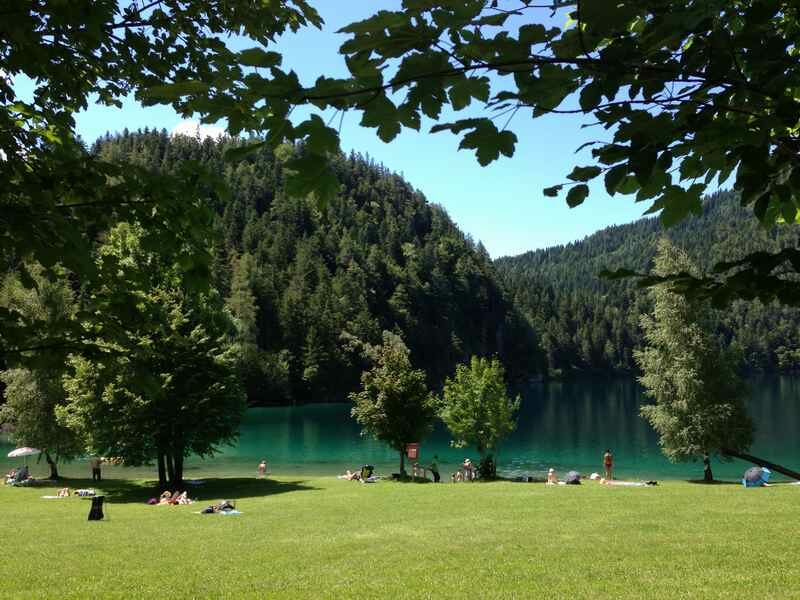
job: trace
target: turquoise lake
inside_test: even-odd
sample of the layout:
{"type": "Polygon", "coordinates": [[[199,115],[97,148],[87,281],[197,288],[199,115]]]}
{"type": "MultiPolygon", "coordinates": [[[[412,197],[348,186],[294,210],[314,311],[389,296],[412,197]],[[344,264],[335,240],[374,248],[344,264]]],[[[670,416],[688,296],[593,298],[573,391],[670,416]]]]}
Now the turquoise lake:
{"type": "MultiPolygon", "coordinates": [[[[529,387],[524,394],[517,431],[501,446],[498,456],[498,471],[505,476],[543,476],[550,466],[562,473],[572,469],[585,473],[601,470],[601,458],[606,447],[611,448],[615,456],[617,476],[636,479],[694,479],[702,477],[701,463],[671,464],[661,455],[655,434],[638,413],[643,399],[642,390],[634,380],[622,379],[539,384],[529,387]]],[[[260,458],[267,458],[271,473],[286,475],[334,475],[370,462],[384,475],[398,470],[398,455],[373,439],[360,436],[358,425],[350,418],[350,406],[346,404],[312,404],[296,407],[248,409],[242,424],[240,440],[236,446],[227,448],[210,460],[189,459],[185,477],[254,475],[260,458]]],[[[757,426],[756,439],[750,453],[800,471],[800,377],[762,377],[750,380],[749,410],[757,426]]],[[[449,473],[467,456],[477,459],[475,450],[450,448],[447,431],[439,423],[431,437],[422,443],[422,460],[439,455],[443,473],[449,473]]],[[[715,477],[737,479],[750,464],[738,461],[728,463],[714,462],[715,477]]],[[[154,468],[115,468],[104,470],[107,477],[153,477],[154,468]]],[[[69,476],[88,476],[87,461],[76,461],[62,467],[62,474],[69,476]]],[[[6,438],[0,441],[1,466],[8,469],[13,463],[5,457],[13,447],[6,438]]],[[[35,475],[46,475],[48,469],[34,457],[28,460],[35,475]]]]}

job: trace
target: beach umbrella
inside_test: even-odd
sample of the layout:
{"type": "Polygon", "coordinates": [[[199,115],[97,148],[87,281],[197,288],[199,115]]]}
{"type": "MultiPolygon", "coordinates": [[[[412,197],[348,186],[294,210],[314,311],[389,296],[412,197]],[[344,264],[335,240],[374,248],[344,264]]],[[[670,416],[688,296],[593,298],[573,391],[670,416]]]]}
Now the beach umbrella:
{"type": "Polygon", "coordinates": [[[29,447],[21,447],[23,448],[18,448],[10,452],[8,455],[9,458],[28,457],[26,456],[36,455],[41,453],[41,451],[37,449],[29,447]]]}
{"type": "Polygon", "coordinates": [[[7,456],[10,458],[14,458],[25,457],[25,463],[27,466],[27,457],[33,455],[41,454],[41,450],[29,447],[22,447],[14,450],[10,452],[7,456]]]}
{"type": "Polygon", "coordinates": [[[572,485],[578,485],[581,483],[580,479],[580,474],[576,471],[571,471],[567,473],[565,479],[565,483],[572,485]]]}
{"type": "Polygon", "coordinates": [[[758,467],[751,467],[745,471],[742,482],[747,487],[758,487],[763,485],[768,482],[771,472],[769,469],[758,467]]]}

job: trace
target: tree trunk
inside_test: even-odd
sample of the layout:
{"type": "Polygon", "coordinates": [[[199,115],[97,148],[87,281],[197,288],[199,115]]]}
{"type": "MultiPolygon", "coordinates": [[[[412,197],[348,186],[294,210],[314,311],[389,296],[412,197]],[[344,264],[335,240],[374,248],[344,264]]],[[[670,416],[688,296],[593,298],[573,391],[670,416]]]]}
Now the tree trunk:
{"type": "Polygon", "coordinates": [[[754,463],[759,466],[764,467],[792,478],[800,481],[800,473],[787,468],[751,455],[724,448],[720,451],[725,455],[754,463]]]}
{"type": "Polygon", "coordinates": [[[406,474],[405,468],[404,466],[405,454],[403,450],[401,450],[400,453],[400,476],[405,478],[406,474]]]}
{"type": "Polygon", "coordinates": [[[703,454],[704,474],[704,482],[710,482],[714,481],[713,476],[711,465],[710,458],[708,454],[703,454]]]}
{"type": "Polygon", "coordinates": [[[159,485],[164,487],[167,483],[167,477],[165,459],[164,453],[161,451],[159,451],[157,460],[158,468],[159,485]]]}
{"type": "Polygon", "coordinates": [[[50,468],[50,474],[49,479],[56,480],[60,479],[57,467],[57,463],[54,461],[46,450],[44,454],[47,462],[50,468]]]}
{"type": "Polygon", "coordinates": [[[176,491],[178,488],[183,486],[183,464],[184,460],[183,453],[181,452],[175,454],[174,459],[174,474],[173,487],[176,491]]]}
{"type": "Polygon", "coordinates": [[[169,482],[171,483],[174,481],[175,475],[173,458],[171,453],[166,453],[166,462],[167,474],[169,482]]]}

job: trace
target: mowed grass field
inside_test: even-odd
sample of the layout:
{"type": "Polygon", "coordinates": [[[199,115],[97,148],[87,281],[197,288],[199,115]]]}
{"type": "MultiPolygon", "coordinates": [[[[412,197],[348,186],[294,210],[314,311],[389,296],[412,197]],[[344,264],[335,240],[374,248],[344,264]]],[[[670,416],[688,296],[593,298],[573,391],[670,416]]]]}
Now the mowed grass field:
{"type": "MultiPolygon", "coordinates": [[[[385,481],[369,485],[326,478],[268,480],[214,479],[190,490],[202,501],[190,506],[147,506],[144,502],[159,491],[144,482],[104,481],[108,501],[106,521],[87,523],[88,499],[42,500],[40,496],[54,493],[55,488],[0,488],[2,547],[0,597],[39,598],[744,598],[800,598],[800,486],[784,485],[748,490],[740,486],[665,482],[655,488],[609,488],[589,481],[583,485],[550,487],[537,483],[404,484],[385,481]],[[213,500],[235,498],[242,516],[199,515],[195,512],[213,500]]],[[[85,481],[69,481],[69,485],[90,485],[85,481]]]]}

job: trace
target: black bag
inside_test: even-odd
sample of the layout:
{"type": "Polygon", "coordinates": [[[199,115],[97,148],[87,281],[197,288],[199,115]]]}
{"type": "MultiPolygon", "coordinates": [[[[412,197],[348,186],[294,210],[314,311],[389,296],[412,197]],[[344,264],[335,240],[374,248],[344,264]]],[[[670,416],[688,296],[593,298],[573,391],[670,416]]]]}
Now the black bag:
{"type": "Polygon", "coordinates": [[[103,509],[104,495],[92,497],[91,507],[89,512],[88,519],[89,521],[96,520],[102,520],[104,517],[103,509]]]}

